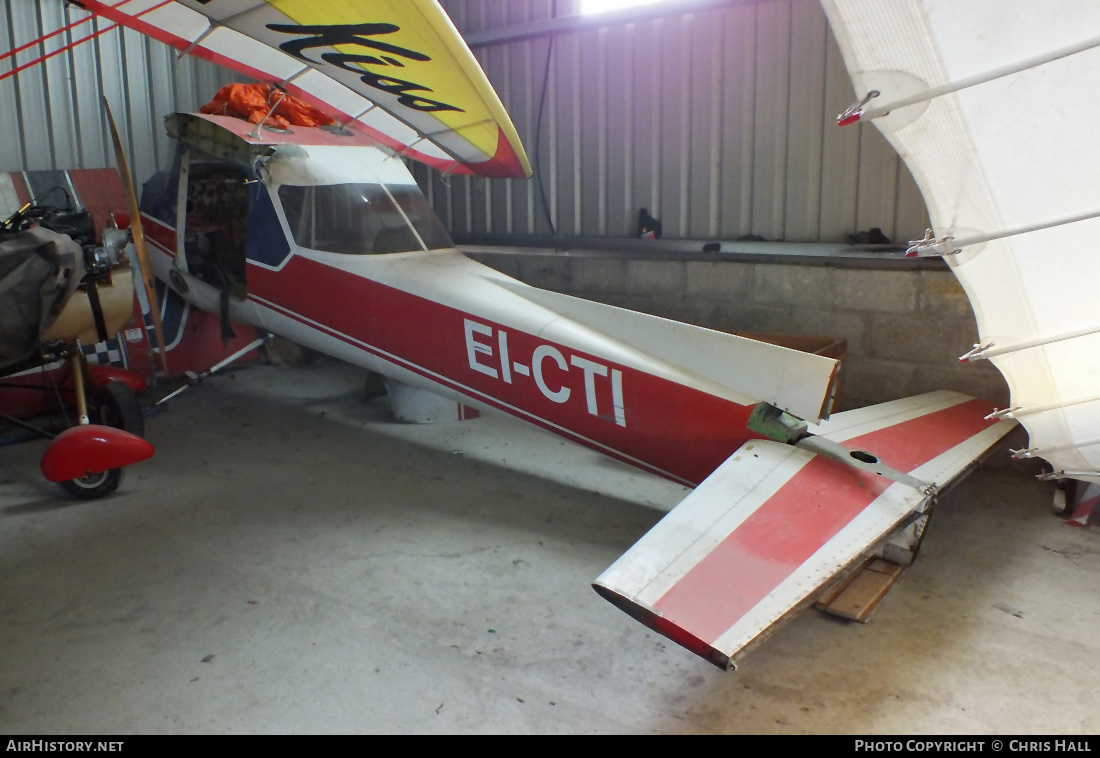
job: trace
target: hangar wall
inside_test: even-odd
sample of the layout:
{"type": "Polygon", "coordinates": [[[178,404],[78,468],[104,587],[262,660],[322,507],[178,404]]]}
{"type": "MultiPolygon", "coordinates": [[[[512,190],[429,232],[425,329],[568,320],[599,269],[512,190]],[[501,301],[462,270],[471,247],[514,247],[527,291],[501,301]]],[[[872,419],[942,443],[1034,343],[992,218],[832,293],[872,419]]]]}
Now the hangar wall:
{"type": "Polygon", "coordinates": [[[837,128],[834,117],[857,99],[819,0],[683,0],[677,9],[640,6],[625,14],[578,18],[580,0],[442,0],[512,114],[537,174],[530,182],[441,177],[425,168],[414,171],[454,235],[474,250],[494,241],[509,248],[473,256],[530,284],[726,331],[755,331],[840,337],[847,341],[841,407],[856,407],[938,389],[961,390],[1007,406],[1009,388],[989,363],[961,364],[956,360],[978,340],[972,309],[959,283],[942,262],[862,261],[845,257],[850,234],[877,227],[896,244],[919,238],[930,223],[920,192],[903,161],[871,123],[837,128]],[[617,245],[610,254],[599,237],[633,237],[640,207],[662,220],[664,238],[696,241],[679,246],[617,245]],[[728,243],[749,234],[776,243],[820,243],[817,261],[767,255],[767,245],[752,245],[751,256],[732,252],[747,245],[728,243]],[[722,240],[722,255],[699,255],[702,241],[722,240]]]}
{"type": "MultiPolygon", "coordinates": [[[[553,18],[578,18],[579,0],[443,0],[443,5],[471,45],[512,116],[538,172],[532,181],[443,178],[417,166],[416,172],[448,227],[457,235],[472,233],[630,236],[642,206],[662,220],[665,237],[734,239],[748,234],[784,241],[844,241],[851,232],[878,227],[895,242],[921,235],[928,222],[918,189],[897,155],[872,125],[835,128],[832,117],[855,98],[818,0],[681,0],[688,12],[654,15],[642,5],[633,21],[591,22],[546,35],[538,25],[553,18]],[[543,187],[553,227],[548,223],[539,187],[543,187]]],[[[0,171],[93,168],[114,165],[99,99],[110,99],[139,182],[166,162],[169,147],[161,119],[171,111],[196,109],[236,75],[190,56],[179,62],[167,46],[99,19],[79,23],[87,14],[59,0],[0,0],[7,12],[0,22],[0,55],[64,27],[75,26],[0,61],[0,171]],[[13,76],[5,74],[44,55],[50,58],[13,76]]]]}
{"type": "Polygon", "coordinates": [[[0,61],[0,144],[0,171],[27,171],[115,167],[115,158],[100,98],[107,96],[138,185],[168,163],[171,148],[162,119],[172,111],[195,110],[208,101],[222,84],[237,80],[236,74],[191,56],[177,63],[174,51],[159,42],[94,17],[59,0],[0,0],[4,12],[0,20],[0,55],[16,52],[0,61]],[[68,29],[22,50],[18,49],[71,25],[68,29]],[[28,67],[12,75],[4,76],[23,65],[28,67]],[[38,65],[28,64],[49,55],[38,65]]]}
{"type": "MultiPolygon", "coordinates": [[[[834,115],[856,99],[818,0],[681,0],[678,12],[643,7],[594,21],[577,16],[580,0],[442,0],[443,5],[466,36],[517,125],[537,172],[532,181],[443,178],[421,166],[413,169],[455,238],[500,237],[515,245],[535,235],[631,237],[642,206],[662,220],[665,239],[732,240],[750,234],[776,242],[822,242],[842,253],[849,233],[878,227],[896,243],[920,236],[928,223],[923,201],[905,165],[872,125],[835,128],[834,115]]],[[[641,249],[594,257],[545,249],[483,254],[480,259],[536,285],[721,329],[823,334],[848,340],[845,405],[858,405],[940,388],[960,389],[1006,403],[1008,391],[1000,374],[989,365],[959,366],[954,359],[977,340],[973,316],[963,292],[947,269],[865,269],[852,260],[791,264],[735,255],[707,259],[678,252],[656,257],[641,249]]],[[[0,81],[0,171],[111,167],[114,161],[100,103],[101,94],[111,101],[139,184],[166,163],[171,148],[162,125],[164,114],[197,108],[236,75],[193,57],[178,62],[167,46],[99,20],[78,23],[86,14],[59,1],[0,0],[7,12],[0,22],[0,55],[73,23],[74,27],[0,61],[0,74],[50,53],[46,61],[0,81]]]]}
{"type": "Polygon", "coordinates": [[[480,252],[466,250],[469,256],[531,285],[724,331],[776,333],[844,338],[847,344],[842,367],[838,411],[945,388],[981,397],[1007,408],[1008,388],[1002,375],[988,362],[961,364],[956,360],[978,340],[972,308],[955,275],[942,266],[914,266],[904,269],[861,268],[842,265],[795,265],[769,261],[762,256],[749,260],[725,259],[702,255],[656,255],[617,257],[550,250],[517,249],[480,252]]]}
{"type": "Polygon", "coordinates": [[[513,118],[537,174],[530,182],[433,177],[429,184],[435,206],[454,233],[537,234],[631,236],[643,206],[662,221],[665,237],[732,240],[747,234],[782,241],[845,241],[852,232],[878,227],[895,242],[919,238],[929,222],[918,188],[894,150],[871,124],[837,128],[834,117],[856,99],[839,51],[818,0],[696,0],[668,5],[685,9],[671,14],[668,6],[640,6],[629,12],[578,17],[580,0],[443,0],[443,4],[469,43],[513,118]],[[548,224],[540,192],[544,192],[553,227],[548,224]],[[573,24],[547,22],[553,17],[571,17],[573,24]]]}

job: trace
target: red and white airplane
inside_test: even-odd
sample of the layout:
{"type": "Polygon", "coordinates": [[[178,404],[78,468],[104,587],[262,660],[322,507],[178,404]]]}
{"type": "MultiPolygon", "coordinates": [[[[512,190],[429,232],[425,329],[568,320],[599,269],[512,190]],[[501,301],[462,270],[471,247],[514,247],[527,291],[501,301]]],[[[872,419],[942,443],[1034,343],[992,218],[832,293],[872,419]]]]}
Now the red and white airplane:
{"type": "Polygon", "coordinates": [[[593,583],[599,593],[632,616],[720,667],[728,668],[765,634],[891,540],[910,552],[936,497],[1013,426],[985,402],[946,391],[829,416],[839,365],[834,360],[530,287],[462,256],[432,212],[399,156],[413,157],[448,171],[522,177],[529,175],[526,157],[506,113],[452,25],[434,1],[359,3],[369,11],[352,19],[325,3],[247,0],[134,1],[117,4],[86,2],[87,8],[280,87],[341,120],[337,126],[269,128],[279,103],[252,123],[227,115],[175,114],[166,122],[179,147],[172,168],[145,185],[141,219],[157,277],[196,306],[274,333],[385,376],[393,394],[428,393],[474,408],[504,412],[650,472],[696,488],[685,500],[593,583]]]}

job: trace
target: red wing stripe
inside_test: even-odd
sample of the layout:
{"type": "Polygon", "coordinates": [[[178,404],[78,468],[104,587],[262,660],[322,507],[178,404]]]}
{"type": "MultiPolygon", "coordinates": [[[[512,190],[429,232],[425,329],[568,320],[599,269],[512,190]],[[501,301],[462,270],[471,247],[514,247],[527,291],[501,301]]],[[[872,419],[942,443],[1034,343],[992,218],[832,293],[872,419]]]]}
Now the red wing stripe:
{"type": "Polygon", "coordinates": [[[997,421],[984,419],[993,409],[988,402],[976,398],[964,403],[911,419],[898,425],[887,427],[840,443],[846,448],[871,452],[887,465],[904,472],[910,472],[993,425],[997,421]]]}
{"type": "MultiPolygon", "coordinates": [[[[699,638],[713,642],[719,638],[874,501],[893,482],[819,456],[805,466],[653,604],[656,611],[699,638]]],[[[995,423],[984,419],[991,406],[977,399],[847,441],[845,447],[868,450],[892,467],[908,472],[942,454],[995,423]]]]}

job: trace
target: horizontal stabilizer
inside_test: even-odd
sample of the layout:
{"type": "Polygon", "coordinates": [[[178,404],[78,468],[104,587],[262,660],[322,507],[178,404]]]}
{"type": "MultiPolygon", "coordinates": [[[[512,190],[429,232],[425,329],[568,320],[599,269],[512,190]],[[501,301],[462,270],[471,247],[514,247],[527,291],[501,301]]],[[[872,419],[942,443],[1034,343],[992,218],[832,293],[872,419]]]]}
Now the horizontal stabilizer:
{"type": "Polygon", "coordinates": [[[600,594],[638,620],[722,668],[729,668],[739,655],[820,594],[839,575],[874,550],[883,539],[930,507],[936,491],[962,473],[1012,427],[1014,422],[986,420],[993,409],[988,403],[955,393],[938,392],[837,415],[817,429],[821,433],[793,446],[770,441],[747,442],[598,579],[593,586],[600,594]]]}

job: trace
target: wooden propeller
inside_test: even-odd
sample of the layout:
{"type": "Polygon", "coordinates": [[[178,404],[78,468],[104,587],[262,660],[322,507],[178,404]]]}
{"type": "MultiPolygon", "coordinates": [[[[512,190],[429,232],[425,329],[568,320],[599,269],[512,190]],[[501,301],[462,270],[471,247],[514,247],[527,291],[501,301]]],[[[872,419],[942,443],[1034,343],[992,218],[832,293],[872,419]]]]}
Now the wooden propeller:
{"type": "Polygon", "coordinates": [[[160,307],[156,296],[154,275],[149,258],[142,226],[140,212],[128,163],[108,101],[103,96],[103,104],[112,135],[117,164],[125,195],[131,227],[131,234],[138,259],[138,263],[152,317],[160,365],[164,375],[168,373],[165,344],[160,314],[160,307]]]}

